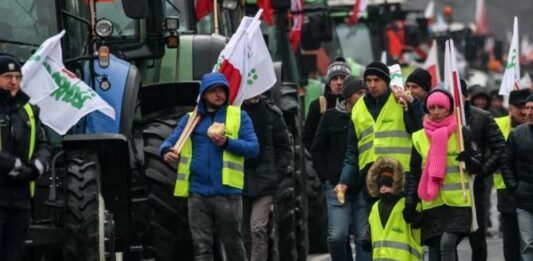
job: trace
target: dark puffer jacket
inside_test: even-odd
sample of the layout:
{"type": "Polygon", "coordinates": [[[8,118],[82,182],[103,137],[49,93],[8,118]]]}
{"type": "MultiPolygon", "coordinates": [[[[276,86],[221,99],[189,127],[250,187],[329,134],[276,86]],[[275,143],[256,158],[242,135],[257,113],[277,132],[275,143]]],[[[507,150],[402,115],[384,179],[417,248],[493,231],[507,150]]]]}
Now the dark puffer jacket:
{"type": "Polygon", "coordinates": [[[532,158],[533,152],[533,125],[527,124],[522,124],[513,130],[509,136],[507,143],[506,151],[503,158],[504,164],[502,167],[502,174],[507,188],[512,192],[514,192],[514,197],[517,208],[523,209],[533,213],[533,201],[531,200],[533,197],[533,162],[532,158]]]}
{"type": "MultiPolygon", "coordinates": [[[[310,104],[309,109],[305,123],[304,122],[304,127],[302,135],[302,141],[305,148],[310,152],[312,145],[314,137],[323,113],[320,112],[320,106],[319,97],[310,104]]],[[[333,109],[336,105],[336,100],[341,96],[333,95],[331,92],[330,87],[326,84],[324,95],[326,99],[326,109],[333,109]]]]}
{"type": "Polygon", "coordinates": [[[468,124],[473,142],[478,145],[482,155],[483,163],[482,169],[477,175],[474,184],[474,192],[484,191],[486,187],[485,179],[491,176],[501,165],[501,161],[500,161],[505,149],[505,140],[498,126],[490,113],[470,105],[469,103],[465,103],[465,108],[466,120],[468,124]]]}
{"type": "Polygon", "coordinates": [[[245,180],[244,191],[244,195],[248,197],[256,197],[275,193],[281,179],[287,172],[292,154],[287,128],[283,119],[281,111],[274,105],[262,98],[259,103],[243,106],[243,109],[247,112],[251,119],[258,139],[260,150],[258,157],[245,160],[244,168],[245,180]]]}
{"type": "Polygon", "coordinates": [[[34,152],[31,159],[28,159],[28,152],[30,145],[30,122],[27,114],[23,106],[28,102],[29,97],[20,90],[15,97],[11,97],[10,93],[0,89],[0,124],[2,145],[0,155],[0,206],[22,210],[27,210],[31,209],[30,198],[29,182],[37,179],[41,174],[34,164],[37,159],[42,166],[42,170],[46,170],[51,154],[51,148],[47,141],[46,133],[41,127],[39,117],[39,107],[32,106],[35,122],[37,128],[34,152]],[[15,162],[15,158],[20,159],[25,170],[14,176],[8,175],[14,167],[15,162]]]}

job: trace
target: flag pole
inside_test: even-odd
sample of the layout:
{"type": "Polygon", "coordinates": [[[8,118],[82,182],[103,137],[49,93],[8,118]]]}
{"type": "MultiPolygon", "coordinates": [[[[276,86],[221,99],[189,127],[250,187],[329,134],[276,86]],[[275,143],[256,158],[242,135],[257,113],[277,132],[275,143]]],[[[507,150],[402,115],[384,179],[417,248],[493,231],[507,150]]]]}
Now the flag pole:
{"type": "MultiPolygon", "coordinates": [[[[173,148],[178,155],[181,151],[184,145],[186,140],[190,137],[194,128],[200,121],[202,117],[198,113],[198,104],[194,109],[189,118],[180,136],[177,141],[174,145],[173,148]]],[[[263,12],[263,9],[259,9],[259,10],[254,17],[250,25],[254,24],[255,22],[259,20],[263,12]]],[[[237,36],[237,40],[234,42],[237,42],[241,40],[246,30],[241,30],[237,36]]],[[[231,56],[235,49],[236,44],[234,44],[229,51],[229,56],[231,56]]],[[[218,27],[217,19],[215,18],[215,31],[218,27]]],[[[216,0],[215,3],[215,17],[216,17],[216,0]]],[[[197,100],[201,100],[199,96],[197,100]]],[[[229,97],[226,98],[229,99],[229,97]]]]}
{"type": "MultiPolygon", "coordinates": [[[[463,138],[462,127],[460,109],[458,105],[456,108],[457,128],[456,132],[457,136],[457,144],[459,148],[459,153],[463,152],[465,150],[464,147],[464,140],[463,138]]],[[[463,199],[466,203],[467,201],[467,195],[466,191],[465,178],[464,171],[466,168],[464,160],[459,162],[460,166],[459,168],[460,172],[461,183],[461,187],[463,194],[463,199]]]]}

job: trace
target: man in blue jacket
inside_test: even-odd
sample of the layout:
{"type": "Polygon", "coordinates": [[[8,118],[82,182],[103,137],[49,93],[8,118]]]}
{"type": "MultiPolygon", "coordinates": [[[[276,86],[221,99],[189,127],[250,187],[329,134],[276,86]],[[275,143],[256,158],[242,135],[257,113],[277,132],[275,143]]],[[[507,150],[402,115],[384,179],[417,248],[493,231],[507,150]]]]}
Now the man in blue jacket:
{"type": "Polygon", "coordinates": [[[203,75],[200,87],[200,95],[201,99],[197,107],[200,119],[179,155],[173,148],[185,127],[190,115],[189,113],[183,117],[172,135],[163,142],[160,147],[160,154],[167,163],[175,166],[178,161],[178,174],[174,196],[188,197],[189,224],[194,246],[195,260],[214,260],[212,251],[214,234],[222,241],[228,260],[246,260],[241,233],[242,213],[242,191],[244,180],[244,158],[252,158],[257,156],[259,152],[259,147],[252,123],[248,115],[238,107],[228,105],[229,85],[225,77],[220,73],[216,72],[203,75]],[[221,133],[212,133],[207,130],[215,123],[225,123],[225,131],[221,133]]]}

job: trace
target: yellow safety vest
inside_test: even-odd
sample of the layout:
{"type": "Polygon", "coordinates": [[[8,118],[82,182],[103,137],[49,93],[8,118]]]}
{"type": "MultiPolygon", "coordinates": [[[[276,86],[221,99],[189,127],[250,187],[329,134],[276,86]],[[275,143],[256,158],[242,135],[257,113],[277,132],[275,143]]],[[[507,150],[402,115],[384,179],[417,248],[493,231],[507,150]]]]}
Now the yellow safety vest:
{"type": "MultiPolygon", "coordinates": [[[[500,129],[505,139],[506,141],[511,131],[511,120],[510,116],[505,116],[503,117],[495,118],[496,123],[500,129]]],[[[504,182],[500,171],[499,171],[493,174],[493,183],[496,189],[505,189],[506,187],[504,182]]]]}
{"type": "Polygon", "coordinates": [[[359,99],[352,112],[352,119],[358,139],[359,166],[359,170],[363,169],[366,165],[373,162],[380,157],[388,157],[396,159],[404,166],[409,166],[412,146],[411,136],[406,132],[403,113],[403,109],[394,99],[393,95],[391,94],[382,109],[375,122],[370,112],[369,112],[363,99],[359,99]]]}
{"type": "MultiPolygon", "coordinates": [[[[30,141],[28,153],[28,161],[30,161],[33,155],[35,147],[36,135],[36,128],[37,128],[33,111],[30,104],[28,103],[27,102],[24,106],[24,108],[28,116],[30,123],[30,141]]],[[[30,193],[31,197],[33,197],[35,193],[35,181],[30,181],[30,193]]]]}
{"type": "MultiPolygon", "coordinates": [[[[222,184],[228,186],[235,188],[242,189],[244,184],[244,158],[231,153],[231,152],[224,150],[223,155],[222,184]]],[[[181,151],[177,171],[177,178],[174,191],[174,196],[179,197],[187,197],[189,190],[190,167],[192,158],[192,142],[190,136],[186,141],[181,151]]],[[[225,126],[225,135],[231,139],[238,139],[238,134],[240,129],[241,115],[240,107],[234,106],[228,106],[227,108],[225,126]]],[[[192,115],[189,112],[189,117],[192,115]]]]}
{"type": "MultiPolygon", "coordinates": [[[[453,133],[448,140],[448,145],[447,160],[446,173],[443,184],[436,198],[432,201],[426,201],[422,200],[422,211],[444,205],[455,207],[471,207],[471,201],[467,174],[465,174],[465,186],[467,197],[466,202],[463,197],[463,193],[461,185],[461,179],[459,163],[455,158],[458,156],[457,138],[456,133],[453,133]]],[[[413,133],[413,143],[415,148],[422,157],[422,166],[425,166],[430,147],[430,142],[425,133],[424,129],[423,129],[413,133]]]]}
{"type": "Polygon", "coordinates": [[[392,210],[384,228],[383,228],[379,212],[378,202],[374,203],[369,217],[369,221],[371,232],[372,247],[373,251],[372,256],[373,260],[399,260],[406,261],[423,260],[424,249],[421,243],[421,236],[420,229],[412,229],[410,224],[406,223],[402,213],[405,206],[405,198],[401,198],[396,204],[392,210]]]}

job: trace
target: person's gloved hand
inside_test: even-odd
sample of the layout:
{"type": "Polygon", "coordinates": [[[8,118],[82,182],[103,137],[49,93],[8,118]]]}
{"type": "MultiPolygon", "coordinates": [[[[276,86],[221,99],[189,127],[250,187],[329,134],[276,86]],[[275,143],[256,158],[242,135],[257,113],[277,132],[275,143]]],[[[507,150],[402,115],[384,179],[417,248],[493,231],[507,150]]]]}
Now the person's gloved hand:
{"type": "Polygon", "coordinates": [[[416,206],[412,206],[408,204],[406,204],[404,209],[403,212],[403,216],[406,223],[410,223],[414,221],[416,217],[417,213],[416,212],[416,206]]]}
{"type": "Polygon", "coordinates": [[[20,161],[17,157],[16,161],[15,166],[12,171],[10,171],[7,175],[16,180],[33,180],[35,179],[44,173],[44,166],[37,160],[30,164],[25,164],[20,161]]]}

